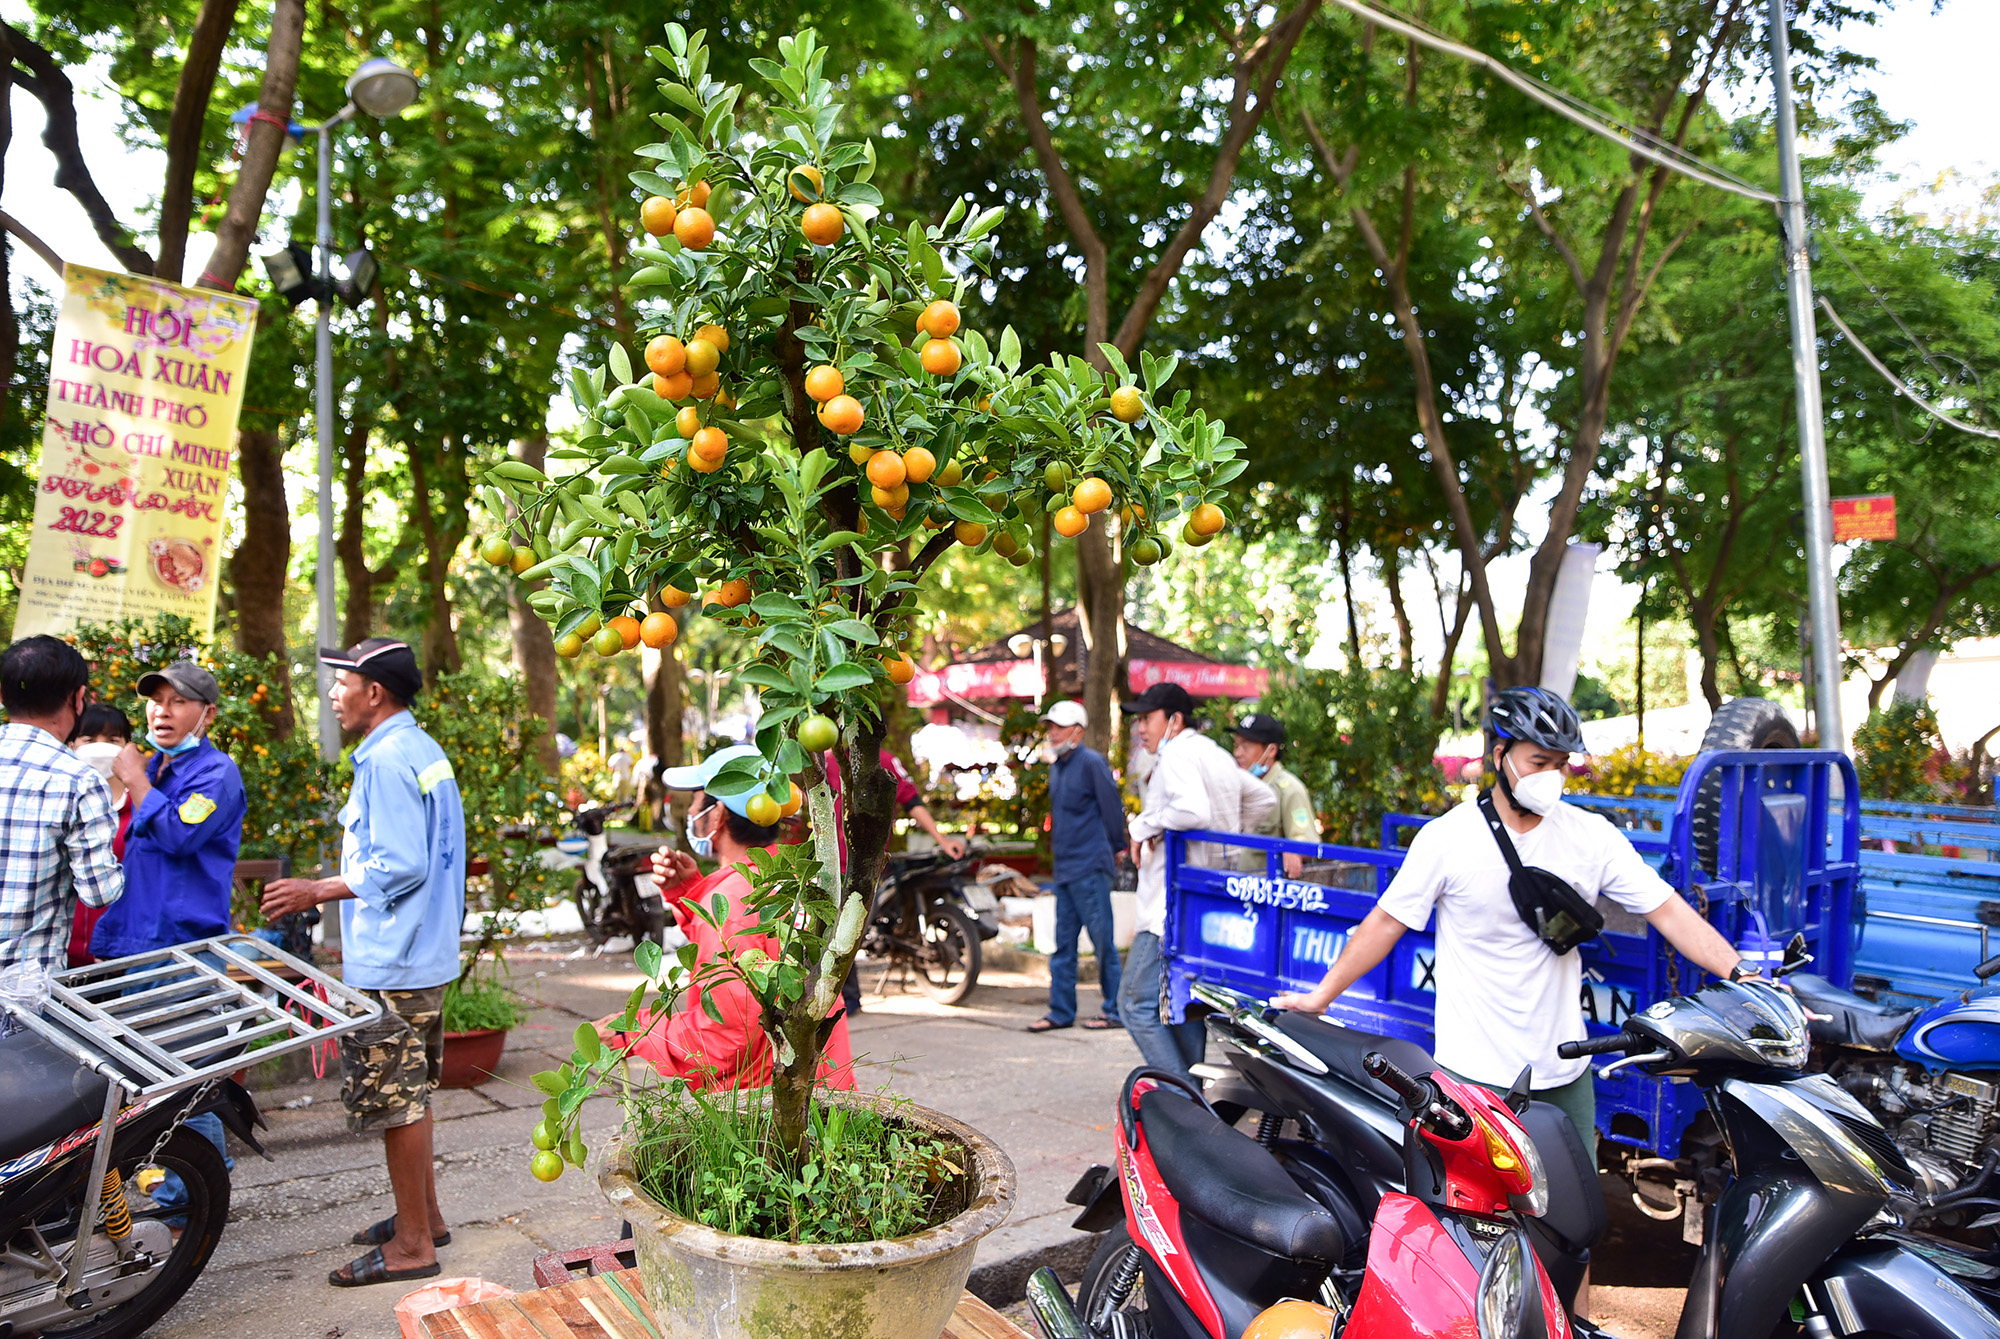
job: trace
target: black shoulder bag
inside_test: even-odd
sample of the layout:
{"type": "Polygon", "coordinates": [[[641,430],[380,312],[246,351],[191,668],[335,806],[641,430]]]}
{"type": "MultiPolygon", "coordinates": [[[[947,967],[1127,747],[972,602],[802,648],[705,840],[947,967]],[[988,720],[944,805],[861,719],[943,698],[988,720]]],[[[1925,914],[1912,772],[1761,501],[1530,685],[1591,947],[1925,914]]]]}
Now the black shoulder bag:
{"type": "Polygon", "coordinates": [[[1482,793],[1478,803],[1510,869],[1509,891],[1520,918],[1557,955],[1565,954],[1599,936],[1605,921],[1603,915],[1559,876],[1542,868],[1524,866],[1492,801],[1490,792],[1482,793]]]}

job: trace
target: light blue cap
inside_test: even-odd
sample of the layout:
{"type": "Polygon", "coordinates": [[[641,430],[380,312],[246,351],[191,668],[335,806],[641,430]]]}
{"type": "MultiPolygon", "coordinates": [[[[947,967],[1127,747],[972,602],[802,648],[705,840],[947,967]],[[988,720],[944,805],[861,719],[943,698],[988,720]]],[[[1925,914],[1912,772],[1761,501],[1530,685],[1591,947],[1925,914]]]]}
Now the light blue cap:
{"type": "MultiPolygon", "coordinates": [[[[722,767],[734,759],[760,757],[759,751],[753,745],[739,744],[716,751],[697,764],[665,769],[661,775],[662,783],[669,789],[687,791],[705,790],[708,783],[722,767]]],[[[747,818],[747,804],[761,792],[761,788],[753,788],[728,797],[715,797],[730,811],[747,818]]]]}

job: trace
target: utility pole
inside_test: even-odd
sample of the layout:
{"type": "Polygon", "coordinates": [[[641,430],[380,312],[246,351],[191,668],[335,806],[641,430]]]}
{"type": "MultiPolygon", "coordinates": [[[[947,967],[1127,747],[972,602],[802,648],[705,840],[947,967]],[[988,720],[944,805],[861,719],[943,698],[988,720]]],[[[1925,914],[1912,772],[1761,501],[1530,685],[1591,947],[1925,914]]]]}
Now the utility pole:
{"type": "Polygon", "coordinates": [[[1786,0],[1769,0],[1769,18],[1782,196],[1779,212],[1787,287],[1801,461],[1808,585],[1807,600],[1820,748],[1842,749],[1845,739],[1840,710],[1840,625],[1832,550],[1830,497],[1807,231],[1790,72],[1786,0]]]}

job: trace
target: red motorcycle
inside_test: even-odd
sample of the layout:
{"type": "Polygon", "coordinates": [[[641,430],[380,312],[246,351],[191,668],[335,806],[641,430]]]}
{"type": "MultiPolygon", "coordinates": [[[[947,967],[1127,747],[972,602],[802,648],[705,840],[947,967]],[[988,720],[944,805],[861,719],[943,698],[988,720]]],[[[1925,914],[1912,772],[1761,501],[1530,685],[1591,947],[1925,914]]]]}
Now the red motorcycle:
{"type": "Polygon", "coordinates": [[[1470,1339],[1468,1319],[1481,1339],[1571,1339],[1565,1309],[1526,1237],[1521,1218],[1545,1212],[1549,1193],[1540,1160],[1510,1101],[1439,1072],[1420,1078],[1407,1075],[1379,1053],[1369,1053],[1363,1067],[1402,1099],[1407,1192],[1383,1195],[1361,1261],[1351,1259],[1366,1227],[1351,1209],[1310,1197],[1261,1144],[1222,1121],[1192,1082],[1170,1072],[1141,1067],[1128,1078],[1119,1110],[1116,1171],[1093,1167],[1070,1197],[1088,1206],[1076,1226],[1107,1234],[1073,1302],[1051,1270],[1036,1271],[1027,1292],[1046,1339],[1238,1339],[1264,1309],[1285,1298],[1312,1299],[1333,1311],[1332,1332],[1347,1339],[1470,1339]]]}

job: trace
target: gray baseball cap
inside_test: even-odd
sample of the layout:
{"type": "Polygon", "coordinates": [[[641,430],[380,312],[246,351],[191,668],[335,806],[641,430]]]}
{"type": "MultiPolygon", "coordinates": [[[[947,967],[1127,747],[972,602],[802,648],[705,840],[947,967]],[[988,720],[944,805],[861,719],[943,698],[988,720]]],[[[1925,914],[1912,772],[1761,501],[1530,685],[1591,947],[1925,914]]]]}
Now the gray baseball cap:
{"type": "Polygon", "coordinates": [[[135,689],[141,698],[151,698],[162,686],[171,686],[184,697],[211,705],[219,703],[219,684],[208,670],[189,660],[174,660],[142,676],[135,689]]]}

